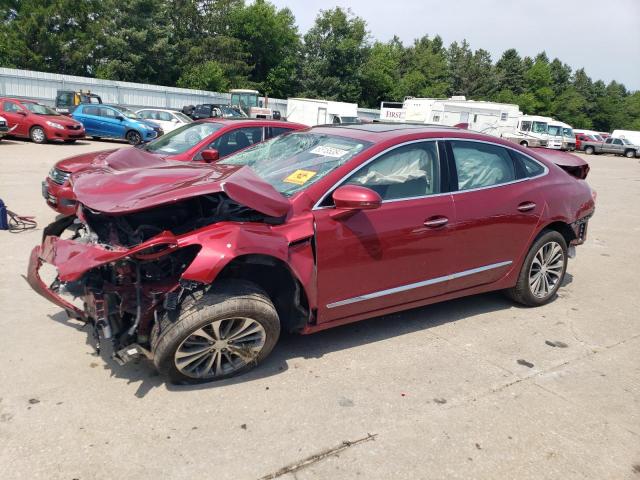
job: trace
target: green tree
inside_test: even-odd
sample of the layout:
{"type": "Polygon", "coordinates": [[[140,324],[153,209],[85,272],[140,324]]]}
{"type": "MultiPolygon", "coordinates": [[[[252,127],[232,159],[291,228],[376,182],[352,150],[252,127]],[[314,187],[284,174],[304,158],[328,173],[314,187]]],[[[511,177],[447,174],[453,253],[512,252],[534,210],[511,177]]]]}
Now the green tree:
{"type": "Polygon", "coordinates": [[[228,80],[225,76],[224,69],[215,61],[211,60],[203,63],[194,65],[187,69],[180,77],[177,82],[178,87],[197,89],[218,92],[224,92],[228,90],[230,85],[228,80]]]}
{"type": "Polygon", "coordinates": [[[509,91],[516,95],[518,95],[524,92],[525,79],[524,78],[525,67],[522,59],[515,49],[507,49],[497,62],[495,66],[497,86],[498,91],[502,92],[509,91]]]}
{"type": "Polygon", "coordinates": [[[449,69],[445,50],[441,39],[438,35],[432,39],[426,36],[414,41],[414,45],[406,49],[403,61],[403,73],[396,90],[396,98],[401,98],[408,96],[435,98],[445,97],[450,89],[449,76],[449,69]]]}
{"type": "Polygon", "coordinates": [[[338,7],[330,10],[321,10],[313,26],[304,37],[304,57],[302,71],[302,89],[305,96],[345,101],[356,102],[361,98],[362,92],[360,81],[360,71],[364,62],[368,36],[365,21],[349,12],[338,7]]]}
{"type": "Polygon", "coordinates": [[[369,51],[361,70],[361,78],[363,105],[374,108],[379,107],[380,103],[385,100],[402,100],[395,96],[394,90],[400,78],[400,65],[404,51],[404,47],[398,38],[394,37],[391,41],[384,43],[376,41],[369,51]]]}
{"type": "Polygon", "coordinates": [[[257,0],[253,3],[243,8],[237,8],[232,11],[231,22],[231,35],[242,42],[245,50],[248,54],[248,62],[253,66],[249,76],[249,80],[260,86],[268,95],[286,96],[296,89],[297,65],[301,48],[301,41],[293,15],[287,7],[278,11],[274,5],[264,0],[257,0]]]}

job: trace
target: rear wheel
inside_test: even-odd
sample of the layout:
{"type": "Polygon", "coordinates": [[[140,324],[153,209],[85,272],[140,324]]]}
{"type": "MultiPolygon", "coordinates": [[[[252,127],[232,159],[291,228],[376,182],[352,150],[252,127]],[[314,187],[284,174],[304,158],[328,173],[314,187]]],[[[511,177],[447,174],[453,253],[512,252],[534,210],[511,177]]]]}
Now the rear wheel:
{"type": "Polygon", "coordinates": [[[590,155],[594,153],[594,148],[591,146],[587,146],[584,150],[585,154],[586,154],[590,155]]]}
{"type": "Polygon", "coordinates": [[[266,357],[274,347],[280,334],[280,322],[274,306],[264,291],[255,285],[243,282],[230,284],[210,290],[195,299],[189,298],[183,304],[179,314],[173,320],[166,314],[152,331],[151,342],[155,366],[174,383],[200,383],[223,379],[242,373],[254,367],[266,357]]]}
{"type": "Polygon", "coordinates": [[[520,144],[522,146],[526,148],[527,148],[529,144],[528,143],[527,141],[521,141],[520,144]]]}
{"type": "Polygon", "coordinates": [[[125,137],[129,144],[133,145],[137,145],[141,143],[142,142],[142,138],[139,132],[138,132],[134,130],[130,130],[126,135],[125,137]]]}
{"type": "Polygon", "coordinates": [[[564,278],[567,266],[567,245],[565,239],[559,232],[549,230],[542,233],[532,246],[525,260],[515,286],[507,291],[508,295],[517,302],[527,306],[538,306],[546,304],[554,297],[564,278]]]}
{"type": "Polygon", "coordinates": [[[30,136],[31,140],[35,143],[41,144],[46,143],[47,140],[45,132],[43,128],[38,126],[35,126],[31,128],[30,132],[30,136]]]}

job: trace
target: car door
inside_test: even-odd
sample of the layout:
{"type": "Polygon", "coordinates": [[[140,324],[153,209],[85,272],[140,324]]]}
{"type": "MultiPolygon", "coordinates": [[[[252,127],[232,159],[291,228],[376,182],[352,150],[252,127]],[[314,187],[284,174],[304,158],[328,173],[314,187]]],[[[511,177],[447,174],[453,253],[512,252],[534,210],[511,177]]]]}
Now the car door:
{"type": "Polygon", "coordinates": [[[100,128],[104,136],[115,138],[124,138],[126,128],[126,124],[123,115],[113,108],[105,106],[99,106],[100,118],[100,128]]]}
{"type": "Polygon", "coordinates": [[[545,205],[544,184],[539,180],[547,171],[546,167],[533,159],[515,150],[487,142],[464,140],[451,140],[446,144],[452,178],[452,196],[455,209],[455,223],[452,227],[452,240],[457,248],[453,264],[454,270],[450,288],[454,291],[494,282],[503,276],[514,267],[531,242],[545,205]]]}
{"type": "Polygon", "coordinates": [[[8,100],[4,100],[2,107],[2,116],[6,119],[12,135],[21,136],[29,136],[29,130],[26,119],[28,112],[21,107],[18,103],[8,100]]]}
{"type": "Polygon", "coordinates": [[[614,138],[612,142],[612,153],[618,154],[621,155],[624,153],[625,148],[624,144],[622,140],[618,138],[614,138]]]}
{"type": "Polygon", "coordinates": [[[603,153],[615,153],[615,148],[613,144],[613,138],[610,137],[606,139],[601,148],[603,153]]]}
{"type": "Polygon", "coordinates": [[[92,136],[99,136],[103,134],[101,127],[101,118],[99,114],[99,107],[93,106],[82,105],[77,107],[72,116],[83,124],[87,135],[92,136]]]}
{"type": "Polygon", "coordinates": [[[451,195],[442,192],[444,176],[441,172],[439,148],[437,141],[420,141],[397,146],[375,157],[343,181],[340,185],[353,184],[368,187],[379,193],[384,202],[378,209],[359,211],[348,216],[336,218],[330,192],[313,212],[316,228],[318,322],[323,323],[347,317],[423,300],[446,292],[452,253],[448,220],[453,221],[454,210],[451,195]]]}

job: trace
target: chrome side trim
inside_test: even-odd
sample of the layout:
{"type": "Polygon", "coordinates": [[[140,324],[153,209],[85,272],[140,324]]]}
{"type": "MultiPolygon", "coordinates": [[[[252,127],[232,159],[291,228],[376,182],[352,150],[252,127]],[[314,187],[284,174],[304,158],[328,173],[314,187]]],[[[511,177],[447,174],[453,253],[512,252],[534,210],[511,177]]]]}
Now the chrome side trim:
{"type": "Polygon", "coordinates": [[[379,291],[327,304],[327,308],[334,308],[359,302],[373,299],[406,291],[452,280],[483,272],[489,270],[507,266],[513,263],[511,260],[501,262],[479,267],[472,269],[426,280],[410,284],[379,291]]]}
{"type": "MultiPolygon", "coordinates": [[[[392,146],[377,154],[344,176],[323,194],[313,207],[311,211],[336,208],[333,206],[321,206],[322,202],[343,182],[353,174],[381,156],[397,148],[416,143],[435,141],[463,141],[487,144],[503,148],[514,151],[528,158],[544,168],[541,174],[531,177],[526,177],[503,183],[465,190],[457,190],[422,196],[389,200],[383,200],[382,204],[416,199],[429,198],[447,195],[454,195],[500,187],[537,179],[548,174],[549,170],[547,166],[531,156],[512,147],[489,141],[464,138],[450,137],[429,138],[414,140],[392,146]]],[[[442,160],[438,154],[438,161],[442,160]]]]}

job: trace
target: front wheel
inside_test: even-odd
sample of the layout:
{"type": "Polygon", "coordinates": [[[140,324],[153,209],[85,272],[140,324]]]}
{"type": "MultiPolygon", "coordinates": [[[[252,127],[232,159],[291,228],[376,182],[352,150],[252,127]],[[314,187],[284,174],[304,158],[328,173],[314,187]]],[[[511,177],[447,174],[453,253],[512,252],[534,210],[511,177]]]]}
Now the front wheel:
{"type": "Polygon", "coordinates": [[[519,143],[521,144],[520,145],[524,147],[525,148],[529,147],[528,146],[528,142],[527,141],[523,141],[519,143]]]}
{"type": "Polygon", "coordinates": [[[137,145],[141,143],[142,143],[142,137],[139,132],[135,131],[136,130],[132,130],[128,132],[127,133],[125,137],[129,144],[133,145],[137,145]]]}
{"type": "Polygon", "coordinates": [[[46,143],[47,140],[45,132],[43,128],[38,126],[34,126],[30,131],[30,136],[31,140],[35,143],[40,144],[46,143]]]}
{"type": "Polygon", "coordinates": [[[559,232],[550,230],[542,233],[532,246],[525,260],[515,286],[507,291],[508,295],[517,302],[527,306],[541,306],[552,300],[563,281],[567,266],[567,245],[563,236],[559,232]]]}
{"type": "Polygon", "coordinates": [[[635,158],[636,154],[636,152],[632,150],[627,150],[625,153],[625,157],[630,158],[635,158]]]}
{"type": "Polygon", "coordinates": [[[260,363],[274,348],[280,333],[280,322],[275,308],[265,292],[254,284],[241,282],[230,284],[210,290],[195,298],[188,298],[183,304],[179,314],[172,320],[169,315],[164,315],[160,322],[154,326],[151,337],[151,345],[157,369],[175,383],[200,383],[223,379],[245,372],[260,363]]]}
{"type": "Polygon", "coordinates": [[[586,155],[587,154],[590,155],[594,153],[594,148],[590,146],[587,146],[584,151],[586,155]]]}

